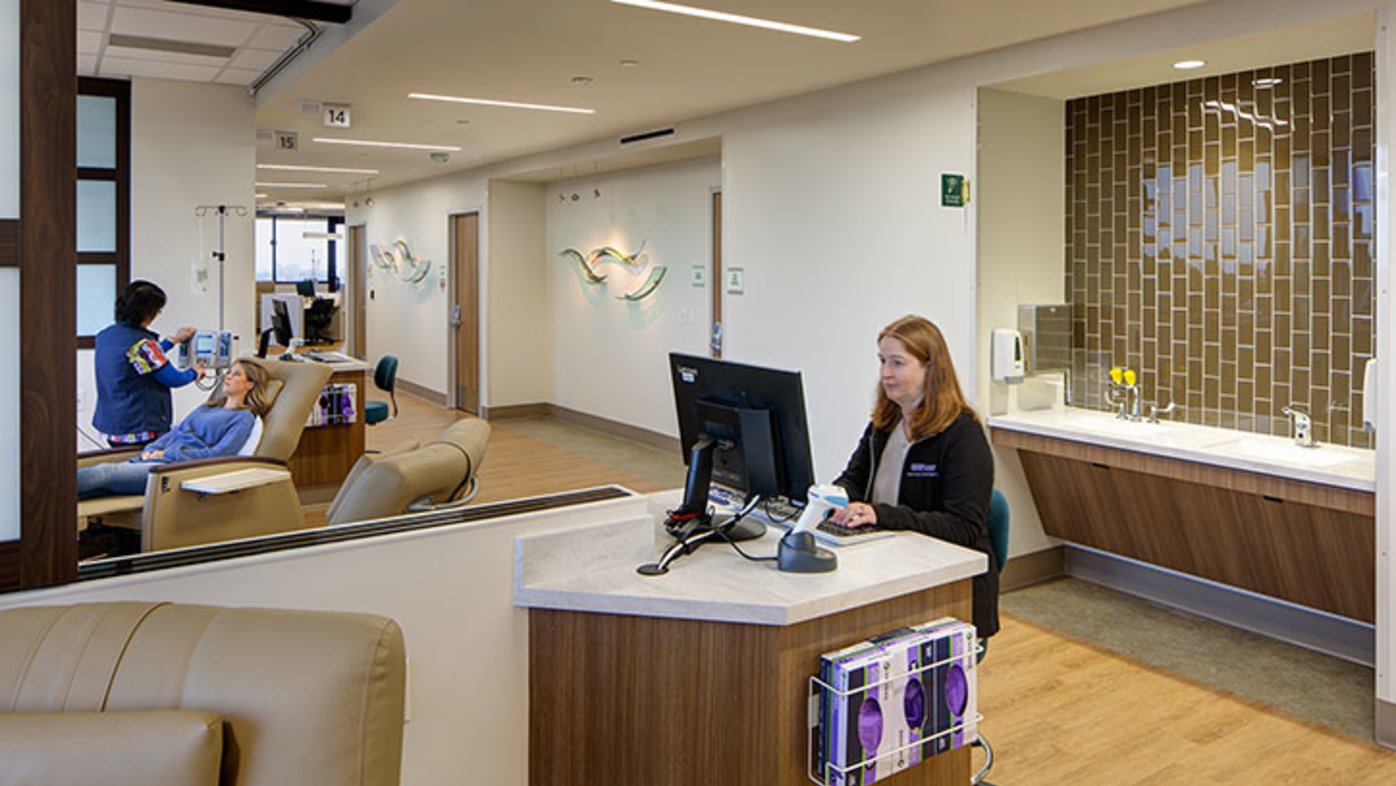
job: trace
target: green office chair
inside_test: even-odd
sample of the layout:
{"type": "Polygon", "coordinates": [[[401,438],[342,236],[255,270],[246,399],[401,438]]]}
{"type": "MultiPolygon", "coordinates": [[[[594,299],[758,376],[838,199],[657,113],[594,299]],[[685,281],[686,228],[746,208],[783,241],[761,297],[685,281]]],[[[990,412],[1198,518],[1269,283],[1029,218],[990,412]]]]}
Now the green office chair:
{"type": "Polygon", "coordinates": [[[364,416],[366,425],[372,425],[397,417],[398,409],[395,398],[395,381],[399,361],[397,357],[390,355],[384,355],[376,364],[374,376],[374,383],[376,387],[388,393],[391,403],[391,415],[389,411],[389,403],[380,401],[367,401],[364,406],[364,416]]]}
{"type": "MultiPolygon", "coordinates": [[[[993,489],[986,524],[994,558],[1000,572],[1006,563],[1008,555],[1010,520],[1010,508],[1006,497],[999,489],[993,489]]],[[[994,759],[992,749],[988,741],[981,733],[972,745],[984,749],[985,759],[983,766],[971,779],[972,786],[994,786],[986,780],[992,768],[994,759]]],[[[987,650],[987,640],[980,643],[983,648],[978,657],[981,662],[987,650]]]]}

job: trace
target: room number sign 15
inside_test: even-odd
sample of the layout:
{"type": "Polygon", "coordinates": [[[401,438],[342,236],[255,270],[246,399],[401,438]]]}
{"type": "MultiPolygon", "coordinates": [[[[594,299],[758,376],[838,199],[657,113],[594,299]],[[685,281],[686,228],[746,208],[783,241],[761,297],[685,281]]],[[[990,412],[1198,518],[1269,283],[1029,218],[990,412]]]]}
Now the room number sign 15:
{"type": "Polygon", "coordinates": [[[338,128],[351,128],[351,115],[349,106],[331,105],[325,105],[323,108],[323,125],[327,127],[338,128]]]}

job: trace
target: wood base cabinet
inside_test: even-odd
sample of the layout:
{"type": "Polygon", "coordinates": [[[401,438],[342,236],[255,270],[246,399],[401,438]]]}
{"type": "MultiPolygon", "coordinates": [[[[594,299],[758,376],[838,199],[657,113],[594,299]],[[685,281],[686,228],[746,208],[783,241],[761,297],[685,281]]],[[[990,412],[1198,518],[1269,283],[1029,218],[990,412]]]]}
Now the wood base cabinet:
{"type": "MultiPolygon", "coordinates": [[[[541,609],[529,609],[530,700],[529,783],[535,786],[660,786],[728,784],[807,785],[807,734],[809,677],[818,671],[819,655],[880,633],[947,615],[970,618],[970,581],[964,580],[786,627],[541,609]]],[[[960,749],[936,757],[884,781],[891,786],[963,786],[970,778],[969,749],[960,749]]]]}
{"type": "Polygon", "coordinates": [[[995,430],[995,443],[1016,448],[1045,531],[1053,537],[1368,623],[1375,620],[1375,527],[1373,494],[1358,492],[1062,440],[995,430]]]}

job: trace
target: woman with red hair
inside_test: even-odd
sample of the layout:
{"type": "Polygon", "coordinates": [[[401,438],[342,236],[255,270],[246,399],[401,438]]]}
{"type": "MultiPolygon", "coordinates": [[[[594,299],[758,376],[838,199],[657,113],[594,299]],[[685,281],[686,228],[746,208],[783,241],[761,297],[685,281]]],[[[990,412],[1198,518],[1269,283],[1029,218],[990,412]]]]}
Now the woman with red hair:
{"type": "Polygon", "coordinates": [[[980,551],[988,556],[989,571],[973,578],[973,620],[981,640],[998,631],[997,599],[999,566],[995,562],[986,524],[993,484],[993,458],[979,418],[963,396],[945,339],[935,324],[920,316],[906,316],[890,324],[878,335],[879,384],[870,422],[843,473],[833,482],[847,490],[851,504],[834,514],[834,523],[849,527],[873,526],[894,530],[911,530],[980,551]]]}

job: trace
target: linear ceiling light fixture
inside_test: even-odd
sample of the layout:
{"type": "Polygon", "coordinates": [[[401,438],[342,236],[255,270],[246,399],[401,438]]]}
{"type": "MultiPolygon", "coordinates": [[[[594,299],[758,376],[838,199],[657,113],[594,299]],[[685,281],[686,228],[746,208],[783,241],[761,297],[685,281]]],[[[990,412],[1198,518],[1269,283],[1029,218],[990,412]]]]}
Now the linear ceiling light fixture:
{"type": "Polygon", "coordinates": [[[322,144],[332,144],[388,148],[451,152],[460,152],[462,148],[457,146],[366,140],[360,140],[340,138],[316,137],[312,141],[322,144]]]}
{"type": "Polygon", "coordinates": [[[581,114],[595,114],[595,109],[505,101],[486,99],[461,97],[413,92],[408,94],[409,99],[414,99],[487,106],[581,114]]]}
{"type": "Polygon", "coordinates": [[[287,182],[256,182],[255,186],[259,188],[296,188],[319,189],[327,188],[327,184],[317,183],[287,182]]]}
{"type": "Polygon", "coordinates": [[[697,17],[712,20],[848,43],[861,40],[861,36],[754,17],[746,16],[656,0],[612,0],[613,3],[647,9],[697,17]]]}
{"type": "Polygon", "coordinates": [[[380,173],[378,169],[331,167],[309,166],[301,165],[264,164],[257,164],[257,169],[284,171],[294,171],[341,174],[355,174],[376,175],[380,173]]]}

